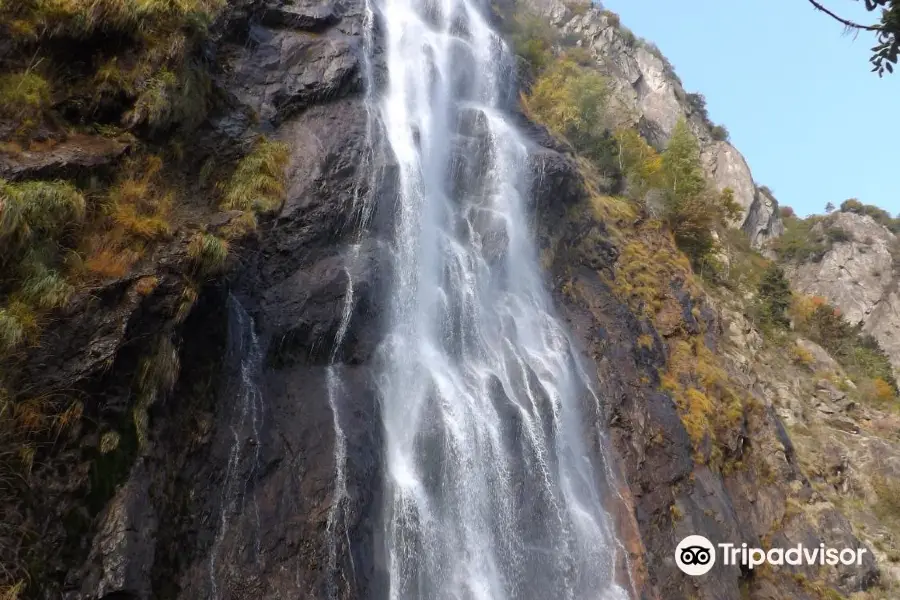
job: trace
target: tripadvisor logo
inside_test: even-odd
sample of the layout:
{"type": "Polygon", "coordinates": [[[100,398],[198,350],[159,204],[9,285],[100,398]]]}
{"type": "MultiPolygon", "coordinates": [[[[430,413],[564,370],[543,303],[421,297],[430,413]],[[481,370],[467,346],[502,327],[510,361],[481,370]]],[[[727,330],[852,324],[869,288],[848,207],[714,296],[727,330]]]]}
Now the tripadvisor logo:
{"type": "Polygon", "coordinates": [[[683,539],[675,549],[675,558],[678,568],[687,575],[698,576],[708,573],[716,563],[716,546],[721,553],[723,566],[745,566],[751,570],[764,564],[777,565],[806,565],[811,566],[862,565],[862,557],[868,550],[864,548],[827,548],[824,544],[811,548],[799,544],[789,548],[772,548],[767,551],[760,548],[753,548],[744,543],[739,546],[731,543],[720,543],[715,546],[707,538],[697,535],[690,535],[683,539]]]}
{"type": "Polygon", "coordinates": [[[716,558],[715,548],[707,538],[697,535],[690,535],[683,539],[676,548],[675,555],[676,564],[682,572],[692,576],[697,576],[705,574],[714,566],[716,558]]]}

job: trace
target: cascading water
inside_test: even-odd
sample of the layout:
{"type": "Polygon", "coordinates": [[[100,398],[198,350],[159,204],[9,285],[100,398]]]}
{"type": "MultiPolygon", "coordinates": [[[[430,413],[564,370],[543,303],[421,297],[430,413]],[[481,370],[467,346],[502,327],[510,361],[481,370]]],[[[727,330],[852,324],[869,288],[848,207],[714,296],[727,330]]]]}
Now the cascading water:
{"type": "Polygon", "coordinates": [[[599,489],[607,474],[587,447],[584,436],[597,414],[566,332],[556,320],[543,282],[524,204],[529,190],[527,145],[502,112],[512,89],[513,58],[474,0],[381,0],[377,5],[386,45],[387,86],[376,106],[400,171],[392,246],[393,275],[387,336],[379,349],[378,382],[385,439],[386,465],[384,535],[390,599],[624,599],[628,595],[616,582],[617,541],[599,489]]]}
{"type": "MultiPolygon", "coordinates": [[[[219,588],[221,549],[233,517],[244,512],[248,491],[258,473],[260,462],[260,434],[263,424],[265,407],[258,383],[263,357],[253,320],[236,298],[228,295],[229,326],[227,363],[231,381],[226,382],[229,389],[234,390],[234,403],[230,423],[232,437],[221,495],[221,503],[218,527],[209,557],[209,599],[214,600],[220,598],[219,588]]],[[[258,507],[253,499],[253,514],[256,520],[255,538],[243,546],[254,560],[259,560],[261,553],[259,534],[259,514],[258,507]]]]}

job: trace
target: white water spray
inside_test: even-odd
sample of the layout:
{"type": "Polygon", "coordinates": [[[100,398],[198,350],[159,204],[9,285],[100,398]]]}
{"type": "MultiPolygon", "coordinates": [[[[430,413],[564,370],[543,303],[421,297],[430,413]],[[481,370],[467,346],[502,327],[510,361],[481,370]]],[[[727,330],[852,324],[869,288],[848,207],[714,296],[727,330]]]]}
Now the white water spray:
{"type": "Polygon", "coordinates": [[[503,113],[514,63],[508,50],[484,18],[484,7],[472,0],[382,0],[377,5],[385,35],[388,84],[379,104],[379,116],[400,169],[392,245],[393,273],[387,337],[379,349],[378,389],[384,428],[386,465],[384,533],[390,599],[471,600],[539,599],[622,600],[628,595],[615,581],[618,544],[601,496],[607,473],[585,443],[586,420],[593,422],[592,398],[564,328],[557,322],[544,286],[524,204],[528,191],[527,144],[503,113]]]}

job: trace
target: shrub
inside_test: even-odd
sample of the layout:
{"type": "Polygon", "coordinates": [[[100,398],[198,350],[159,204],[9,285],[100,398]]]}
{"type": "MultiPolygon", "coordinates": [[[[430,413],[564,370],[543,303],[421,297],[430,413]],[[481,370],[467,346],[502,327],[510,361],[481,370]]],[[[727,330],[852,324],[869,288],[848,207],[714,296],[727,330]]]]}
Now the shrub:
{"type": "Polygon", "coordinates": [[[567,56],[553,62],[536,80],[531,93],[525,100],[527,109],[539,120],[557,134],[569,140],[576,149],[590,158],[601,171],[608,175],[615,167],[616,141],[609,131],[607,112],[610,93],[606,79],[589,69],[584,68],[567,56]]]}
{"type": "Polygon", "coordinates": [[[203,29],[213,16],[224,4],[223,0],[118,0],[93,0],[89,2],[82,0],[19,0],[0,4],[0,20],[14,21],[16,25],[11,29],[11,33],[18,33],[14,41],[31,41],[39,37],[47,38],[60,37],[86,38],[100,31],[130,35],[138,37],[151,37],[160,33],[185,28],[196,30],[203,29]]]}
{"type": "Polygon", "coordinates": [[[665,75],[679,84],[677,85],[681,85],[681,81],[675,70],[674,66],[658,47],[656,44],[642,39],[642,47],[659,60],[662,62],[665,75]]]}
{"type": "Polygon", "coordinates": [[[837,226],[828,226],[824,231],[825,236],[830,243],[834,243],[852,241],[851,235],[842,228],[837,226]]]}
{"type": "Polygon", "coordinates": [[[890,383],[879,377],[866,380],[859,387],[862,396],[865,401],[878,405],[889,405],[897,400],[897,395],[895,390],[890,383]]]}
{"type": "Polygon", "coordinates": [[[693,113],[698,115],[704,123],[711,123],[706,105],[705,95],[698,93],[688,93],[686,97],[690,111],[693,113]]]}
{"type": "Polygon", "coordinates": [[[10,119],[19,123],[16,134],[25,135],[41,123],[43,113],[50,107],[50,84],[43,78],[30,70],[26,72],[0,75],[0,117],[10,119]]]}
{"type": "Polygon", "coordinates": [[[189,129],[197,126],[206,118],[209,95],[211,91],[211,82],[205,72],[188,61],[182,65],[177,72],[164,68],[150,77],[137,97],[133,107],[125,117],[125,124],[131,127],[145,123],[151,130],[162,130],[178,125],[189,129]]]}
{"type": "Polygon", "coordinates": [[[656,150],[645,141],[635,129],[620,129],[615,135],[618,146],[617,154],[620,172],[625,176],[629,184],[629,188],[638,200],[643,200],[645,194],[652,188],[658,188],[664,186],[661,178],[662,164],[662,158],[656,150]]]}
{"type": "Polygon", "coordinates": [[[900,483],[895,479],[890,479],[881,475],[878,475],[872,478],[872,483],[877,499],[874,509],[875,516],[883,520],[895,520],[900,518],[900,483]]]}
{"type": "Polygon", "coordinates": [[[609,10],[603,10],[601,14],[606,18],[609,25],[616,28],[620,27],[620,18],[618,14],[609,10]]]}
{"type": "Polygon", "coordinates": [[[19,600],[25,592],[25,581],[19,581],[13,585],[0,587],[0,600],[19,600]]]}
{"type": "Polygon", "coordinates": [[[679,246],[696,264],[706,258],[716,245],[712,231],[737,218],[742,210],[733,199],[733,191],[727,188],[720,193],[714,192],[706,181],[701,161],[698,141],[690,131],[685,120],[681,119],[676,126],[665,150],[662,154],[662,165],[661,174],[667,195],[665,220],[671,229],[679,246]]]}
{"type": "Polygon", "coordinates": [[[797,216],[793,208],[789,206],[782,206],[779,211],[780,215],[783,219],[793,218],[797,216]]]}
{"type": "Polygon", "coordinates": [[[20,284],[20,295],[34,306],[45,309],[50,309],[65,305],[73,291],[71,287],[56,270],[48,267],[43,257],[34,257],[30,254],[25,257],[21,271],[24,275],[20,284]]]}
{"type": "Polygon", "coordinates": [[[66,304],[72,292],[72,288],[59,271],[63,247],[61,243],[70,231],[82,222],[86,211],[85,198],[73,185],[63,182],[28,181],[19,183],[10,183],[0,179],[0,283],[11,300],[0,316],[0,349],[9,350],[24,341],[36,328],[33,309],[50,309],[66,304]]]}
{"type": "Polygon", "coordinates": [[[37,327],[36,317],[29,307],[20,301],[14,301],[5,307],[0,307],[0,353],[6,352],[16,347],[33,334],[37,327]]]}
{"type": "Polygon", "coordinates": [[[785,328],[791,323],[787,312],[791,305],[792,296],[789,283],[781,267],[773,262],[765,272],[758,287],[758,301],[760,305],[760,315],[764,324],[785,328]]]}
{"type": "MultiPolygon", "coordinates": [[[[72,185],[61,181],[53,182],[31,181],[20,183],[10,183],[0,178],[0,202],[4,208],[0,216],[0,247],[8,258],[14,252],[41,238],[53,238],[62,234],[67,228],[83,219],[86,206],[84,196],[72,185]]],[[[0,258],[0,267],[4,259],[0,258]]]]}
{"type": "Polygon", "coordinates": [[[133,420],[139,446],[144,448],[148,442],[149,426],[149,409],[156,402],[158,395],[170,392],[176,383],[180,368],[180,363],[177,348],[172,341],[170,336],[163,334],[157,341],[155,349],[151,353],[140,360],[136,384],[137,398],[132,409],[133,420]]]}
{"type": "Polygon", "coordinates": [[[283,201],[284,191],[284,171],[288,158],[288,146],[281,142],[276,142],[261,138],[255,145],[251,152],[239,162],[232,176],[224,188],[224,199],[221,207],[226,210],[234,210],[251,211],[255,213],[265,213],[279,209],[283,201]]]}
{"type": "Polygon", "coordinates": [[[553,59],[552,49],[559,39],[558,30],[550,25],[545,19],[531,13],[517,13],[511,20],[512,30],[510,38],[515,53],[523,58],[534,73],[541,72],[553,59]]]}
{"type": "Polygon", "coordinates": [[[163,187],[158,176],[164,163],[158,156],[151,155],[136,158],[129,161],[122,170],[118,179],[108,192],[107,211],[112,220],[112,225],[123,230],[127,236],[143,240],[152,240],[164,237],[170,232],[169,213],[173,202],[172,193],[163,187]]]}
{"type": "Polygon", "coordinates": [[[632,48],[636,46],[638,42],[637,36],[628,28],[619,24],[618,29],[623,41],[627,47],[632,48]]]}
{"type": "Polygon", "coordinates": [[[711,137],[716,141],[720,141],[724,142],[729,141],[730,137],[729,132],[725,126],[721,125],[716,125],[711,128],[711,137]]]}
{"type": "Polygon", "coordinates": [[[829,305],[823,298],[799,298],[792,309],[795,319],[796,328],[805,336],[819,344],[841,364],[855,382],[863,383],[867,380],[881,380],[889,384],[896,393],[897,387],[890,361],[875,339],[862,332],[861,325],[852,325],[845,320],[840,311],[829,305]]]}
{"type": "Polygon", "coordinates": [[[582,16],[590,10],[592,4],[591,0],[566,0],[564,3],[567,8],[571,11],[574,16],[582,16]]]}
{"type": "Polygon", "coordinates": [[[791,349],[792,360],[798,364],[808,367],[814,364],[815,360],[814,356],[804,348],[798,344],[794,344],[791,349]]]}
{"type": "Polygon", "coordinates": [[[819,261],[829,249],[824,234],[815,229],[815,225],[822,219],[818,217],[812,217],[805,219],[792,218],[785,220],[785,230],[782,236],[776,239],[773,245],[773,249],[782,261],[819,261]]]}

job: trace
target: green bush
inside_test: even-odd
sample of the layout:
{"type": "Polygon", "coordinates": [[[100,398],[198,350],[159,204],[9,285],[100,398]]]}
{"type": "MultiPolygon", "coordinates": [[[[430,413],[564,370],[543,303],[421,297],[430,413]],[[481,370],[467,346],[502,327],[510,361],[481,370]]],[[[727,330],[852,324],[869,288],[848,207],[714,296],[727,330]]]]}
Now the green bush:
{"type": "Polygon", "coordinates": [[[842,228],[837,226],[830,226],[825,228],[824,234],[830,244],[842,242],[852,241],[851,235],[842,228]]]}
{"type": "Polygon", "coordinates": [[[196,233],[188,246],[188,255],[193,262],[197,272],[203,278],[214,274],[222,270],[228,257],[229,247],[227,241],[209,233],[196,233]]]}
{"type": "Polygon", "coordinates": [[[791,323],[787,312],[791,305],[792,294],[789,283],[782,269],[773,262],[764,273],[758,287],[759,314],[763,324],[785,328],[791,323]]]}
{"type": "Polygon", "coordinates": [[[784,218],[785,231],[782,236],[775,240],[773,249],[782,261],[819,261],[829,249],[825,236],[816,229],[815,225],[823,219],[815,216],[805,219],[801,219],[794,217],[784,218]]]}
{"type": "Polygon", "coordinates": [[[608,22],[610,26],[618,28],[620,25],[620,18],[618,14],[612,11],[608,10],[603,10],[601,14],[606,17],[608,22]]]}
{"type": "Polygon", "coordinates": [[[100,32],[117,33],[138,36],[154,36],[161,32],[184,28],[202,28],[208,24],[216,12],[224,6],[224,0],[13,0],[0,3],[0,23],[5,24],[6,34],[15,42],[28,42],[36,39],[58,37],[85,38],[100,32]]]}
{"type": "Polygon", "coordinates": [[[666,195],[665,220],[674,234],[677,245],[697,264],[708,257],[715,247],[713,229],[720,229],[739,215],[741,208],[734,200],[733,191],[727,188],[720,193],[714,192],[705,177],[700,157],[699,143],[690,130],[685,120],[681,119],[675,127],[666,149],[662,154],[661,174],[666,195]]]}
{"type": "Polygon", "coordinates": [[[697,114],[704,123],[711,123],[706,105],[705,95],[698,93],[688,93],[686,97],[689,107],[693,113],[697,114]]]}
{"type": "Polygon", "coordinates": [[[526,99],[526,106],[533,116],[546,125],[555,133],[569,140],[576,149],[592,160],[605,175],[615,172],[617,144],[609,129],[608,108],[610,93],[606,79],[590,69],[583,67],[567,55],[548,66],[535,82],[530,95],[526,99]]]}
{"type": "Polygon", "coordinates": [[[840,311],[826,303],[819,303],[807,318],[797,323],[797,327],[800,332],[826,349],[848,372],[855,381],[880,379],[890,384],[896,392],[897,384],[893,375],[893,369],[887,356],[877,343],[871,336],[863,333],[860,325],[852,325],[845,320],[840,311]]]}
{"type": "Polygon", "coordinates": [[[721,125],[716,125],[711,128],[711,135],[713,140],[727,142],[730,138],[729,132],[725,126],[721,125]]]}
{"type": "Polygon", "coordinates": [[[523,58],[529,66],[533,73],[538,73],[553,61],[553,47],[559,42],[559,35],[558,30],[550,25],[545,19],[530,13],[521,13],[513,16],[511,20],[511,30],[510,38],[515,53],[523,58]]]}
{"type": "Polygon", "coordinates": [[[3,207],[0,218],[0,269],[29,245],[43,239],[53,239],[63,234],[67,228],[82,221],[86,208],[84,196],[71,184],[59,181],[54,182],[31,181],[20,183],[10,183],[0,178],[0,203],[3,207]]]}

